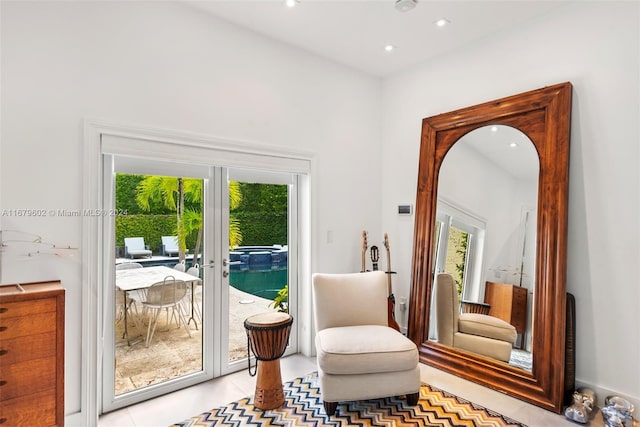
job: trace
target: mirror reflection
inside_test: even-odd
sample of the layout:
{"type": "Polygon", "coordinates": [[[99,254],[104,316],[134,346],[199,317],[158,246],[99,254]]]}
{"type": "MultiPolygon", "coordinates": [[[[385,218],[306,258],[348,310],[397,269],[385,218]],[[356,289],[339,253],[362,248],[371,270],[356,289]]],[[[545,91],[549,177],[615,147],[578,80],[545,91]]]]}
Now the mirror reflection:
{"type": "Polygon", "coordinates": [[[533,296],[535,273],[538,178],[540,166],[538,154],[533,144],[525,134],[511,127],[499,125],[479,128],[467,134],[454,144],[445,157],[439,172],[434,247],[434,281],[429,338],[440,343],[495,359],[528,371],[532,371],[532,320],[534,311],[533,296]]]}

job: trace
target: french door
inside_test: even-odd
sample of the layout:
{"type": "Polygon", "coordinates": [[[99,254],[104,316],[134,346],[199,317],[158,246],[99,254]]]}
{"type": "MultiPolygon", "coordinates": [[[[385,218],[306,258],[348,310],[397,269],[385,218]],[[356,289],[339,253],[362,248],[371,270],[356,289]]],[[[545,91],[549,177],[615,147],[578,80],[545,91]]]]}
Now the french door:
{"type": "MultiPolygon", "coordinates": [[[[118,153],[103,153],[103,212],[111,212],[103,220],[104,257],[102,295],[103,304],[102,413],[157,396],[247,367],[246,336],[243,327],[244,317],[274,309],[273,297],[286,286],[288,291],[287,308],[295,317],[297,288],[297,263],[298,179],[297,174],[208,164],[212,162],[166,160],[118,153]],[[237,189],[244,186],[274,191],[286,200],[279,205],[284,211],[284,223],[280,212],[279,223],[284,230],[275,241],[258,241],[235,217],[237,189]],[[149,283],[139,283],[130,289],[123,278],[154,270],[170,273],[162,268],[188,273],[199,279],[187,286],[187,293],[176,306],[163,309],[157,318],[148,303],[149,283]],[[124,238],[143,238],[151,256],[137,258],[124,244],[124,238]],[[186,237],[177,240],[187,248],[176,256],[168,252],[160,237],[174,237],[186,231],[186,237]],[[256,275],[272,284],[268,289],[243,288],[235,283],[256,275]],[[122,200],[137,206],[145,205],[146,212],[130,214],[122,200]],[[140,271],[121,273],[131,264],[140,264],[140,271]],[[174,201],[170,204],[161,195],[164,190],[169,192],[174,201]],[[144,183],[158,187],[143,193],[144,183]],[[142,193],[153,201],[146,206],[142,193]],[[258,257],[266,261],[255,268],[258,257]],[[175,196],[179,187],[183,197],[175,196]]],[[[245,192],[243,202],[249,206],[261,191],[245,192]]],[[[297,335],[294,329],[287,352],[297,351],[297,335]]],[[[262,211],[255,215],[271,215],[262,211]]]]}

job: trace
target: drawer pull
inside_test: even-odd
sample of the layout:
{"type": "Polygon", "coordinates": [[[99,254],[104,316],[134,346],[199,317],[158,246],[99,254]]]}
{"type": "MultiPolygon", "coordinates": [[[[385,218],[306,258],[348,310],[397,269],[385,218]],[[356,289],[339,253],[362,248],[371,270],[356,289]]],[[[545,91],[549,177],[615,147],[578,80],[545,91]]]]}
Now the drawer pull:
{"type": "Polygon", "coordinates": [[[0,332],[6,331],[8,327],[6,326],[0,326],[0,332]]]}
{"type": "Polygon", "coordinates": [[[0,356],[6,355],[8,352],[8,350],[4,349],[0,349],[0,356]]]}
{"type": "Polygon", "coordinates": [[[4,424],[7,420],[7,418],[3,418],[5,417],[1,418],[0,419],[0,424],[4,424]]]}
{"type": "Polygon", "coordinates": [[[0,380],[0,386],[3,386],[7,384],[7,381],[5,380],[0,380]]]}
{"type": "Polygon", "coordinates": [[[0,307],[0,313],[6,313],[8,310],[8,308],[4,307],[0,307]]]}

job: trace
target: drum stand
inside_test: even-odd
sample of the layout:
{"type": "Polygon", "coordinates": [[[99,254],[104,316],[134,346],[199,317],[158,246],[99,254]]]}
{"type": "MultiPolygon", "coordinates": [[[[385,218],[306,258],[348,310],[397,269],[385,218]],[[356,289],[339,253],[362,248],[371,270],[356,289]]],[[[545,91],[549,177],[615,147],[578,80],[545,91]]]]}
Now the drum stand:
{"type": "Polygon", "coordinates": [[[281,377],[280,360],[278,359],[271,361],[258,361],[258,372],[256,382],[254,401],[254,406],[264,410],[280,408],[284,403],[284,397],[283,386],[281,377]]]}

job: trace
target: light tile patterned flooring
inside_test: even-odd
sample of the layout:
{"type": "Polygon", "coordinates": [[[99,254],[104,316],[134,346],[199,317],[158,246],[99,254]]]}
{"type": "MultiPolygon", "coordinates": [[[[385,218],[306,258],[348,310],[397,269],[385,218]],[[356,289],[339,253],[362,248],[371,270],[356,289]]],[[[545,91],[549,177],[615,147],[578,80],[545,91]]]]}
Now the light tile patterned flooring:
{"type": "MultiPolygon", "coordinates": [[[[255,378],[249,376],[245,370],[218,378],[101,416],[98,427],[158,427],[167,426],[224,404],[254,394],[255,378]]],[[[421,379],[425,382],[518,420],[532,427],[576,426],[576,424],[568,421],[563,416],[545,410],[427,366],[421,364],[421,379]]],[[[281,359],[283,381],[287,381],[310,372],[316,369],[315,358],[297,354],[281,359]]],[[[599,427],[604,425],[599,411],[595,418],[590,422],[589,427],[599,427]]]]}

